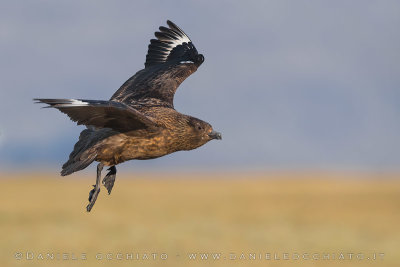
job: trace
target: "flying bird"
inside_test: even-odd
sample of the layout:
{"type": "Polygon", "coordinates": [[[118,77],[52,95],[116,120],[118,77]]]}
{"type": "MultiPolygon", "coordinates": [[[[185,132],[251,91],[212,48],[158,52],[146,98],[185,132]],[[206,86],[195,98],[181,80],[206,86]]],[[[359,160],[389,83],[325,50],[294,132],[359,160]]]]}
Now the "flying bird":
{"type": "Polygon", "coordinates": [[[129,160],[145,160],[157,158],[174,152],[195,149],[214,139],[222,139],[221,134],[213,130],[210,124],[194,117],[177,112],[174,108],[173,100],[176,90],[185,79],[197,70],[204,61],[204,56],[199,53],[188,36],[175,24],[168,20],[168,27],[160,26],[159,31],[155,33],[156,39],[151,39],[146,57],[145,68],[139,71],[122,85],[112,96],[109,100],[61,99],[33,99],[38,103],[44,103],[50,107],[55,108],[66,114],[79,125],[84,125],[88,127],[80,133],[79,139],[70,155],[68,160],[62,167],[61,175],[65,176],[84,169],[94,161],[98,162],[96,182],[89,194],[89,203],[85,209],[90,212],[97,199],[100,189],[101,172],[104,166],[108,166],[108,172],[102,182],[110,195],[116,178],[116,165],[129,160]]]}

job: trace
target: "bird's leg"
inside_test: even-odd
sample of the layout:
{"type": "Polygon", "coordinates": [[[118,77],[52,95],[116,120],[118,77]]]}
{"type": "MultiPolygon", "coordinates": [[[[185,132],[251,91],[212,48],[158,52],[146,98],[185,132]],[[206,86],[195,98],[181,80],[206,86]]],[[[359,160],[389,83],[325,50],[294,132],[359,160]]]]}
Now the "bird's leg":
{"type": "Polygon", "coordinates": [[[109,171],[102,181],[102,184],[107,188],[108,192],[108,194],[110,194],[114,185],[115,180],[117,171],[115,166],[112,166],[108,169],[109,171]]]}
{"type": "Polygon", "coordinates": [[[97,166],[97,171],[96,184],[92,186],[95,187],[90,191],[89,196],[89,202],[90,202],[87,206],[87,212],[90,212],[95,203],[97,199],[97,197],[100,191],[100,186],[101,172],[103,168],[104,165],[101,163],[100,162],[97,166]]]}

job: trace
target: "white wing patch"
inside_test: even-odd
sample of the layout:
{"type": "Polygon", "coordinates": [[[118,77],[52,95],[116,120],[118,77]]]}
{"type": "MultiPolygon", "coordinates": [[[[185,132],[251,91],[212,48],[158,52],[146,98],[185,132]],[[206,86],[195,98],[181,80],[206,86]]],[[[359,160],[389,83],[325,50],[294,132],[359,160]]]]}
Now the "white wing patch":
{"type": "Polygon", "coordinates": [[[195,63],[193,61],[181,61],[180,64],[186,64],[195,63]]]}
{"type": "Polygon", "coordinates": [[[66,103],[59,104],[59,106],[69,107],[76,106],[87,106],[89,103],[81,101],[82,100],[72,99],[67,100],[70,102],[66,103]]]}
{"type": "Polygon", "coordinates": [[[185,35],[181,37],[177,40],[169,41],[169,42],[172,46],[173,48],[179,45],[181,45],[186,42],[187,43],[191,42],[191,41],[188,36],[185,35]]]}
{"type": "Polygon", "coordinates": [[[166,60],[171,51],[176,47],[183,44],[183,43],[187,43],[191,42],[191,41],[188,36],[184,35],[181,37],[182,36],[177,37],[179,38],[178,40],[164,39],[162,37],[158,37],[158,41],[159,40],[165,44],[168,44],[168,47],[164,47],[166,51],[161,52],[162,58],[164,60],[166,60]]]}

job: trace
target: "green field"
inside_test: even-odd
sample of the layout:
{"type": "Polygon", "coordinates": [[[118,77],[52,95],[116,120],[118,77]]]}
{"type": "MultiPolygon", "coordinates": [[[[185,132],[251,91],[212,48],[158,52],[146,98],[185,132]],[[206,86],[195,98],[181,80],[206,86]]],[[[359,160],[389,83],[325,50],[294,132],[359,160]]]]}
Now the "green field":
{"type": "Polygon", "coordinates": [[[43,175],[11,174],[1,174],[0,210],[1,250],[0,266],[205,266],[400,266],[400,180],[397,175],[382,174],[330,173],[247,173],[231,174],[227,173],[165,174],[133,174],[137,178],[129,179],[127,174],[119,174],[111,196],[103,188],[91,214],[85,211],[88,194],[94,181],[94,177],[76,175],[62,178],[56,173],[43,175]],[[200,253],[210,253],[208,260],[202,259],[200,253]],[[357,253],[363,253],[364,260],[356,259],[357,253]],[[196,259],[190,259],[192,253],[197,253],[196,259]],[[377,260],[371,259],[376,252],[377,260]],[[349,253],[354,253],[351,260],[349,253]]]}

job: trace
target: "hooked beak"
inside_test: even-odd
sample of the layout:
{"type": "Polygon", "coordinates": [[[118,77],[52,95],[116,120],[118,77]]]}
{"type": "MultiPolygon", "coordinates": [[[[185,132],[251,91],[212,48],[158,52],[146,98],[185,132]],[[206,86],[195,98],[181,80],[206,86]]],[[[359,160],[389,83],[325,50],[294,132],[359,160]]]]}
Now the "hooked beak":
{"type": "Polygon", "coordinates": [[[212,131],[212,132],[208,134],[211,139],[215,139],[220,140],[222,139],[222,137],[221,133],[214,131],[212,131]]]}

